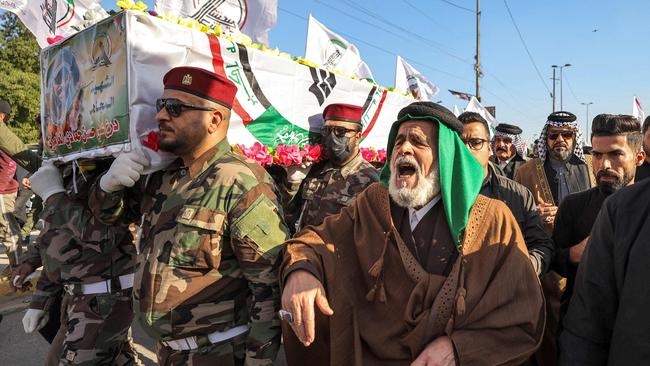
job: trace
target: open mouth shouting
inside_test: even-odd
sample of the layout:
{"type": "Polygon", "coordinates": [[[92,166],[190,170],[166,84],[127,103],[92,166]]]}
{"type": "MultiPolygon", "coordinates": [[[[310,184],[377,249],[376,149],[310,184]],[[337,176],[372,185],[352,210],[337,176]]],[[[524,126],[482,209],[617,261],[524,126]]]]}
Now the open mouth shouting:
{"type": "Polygon", "coordinates": [[[412,188],[416,186],[418,182],[418,179],[421,174],[420,167],[414,157],[410,156],[401,156],[396,159],[395,164],[396,171],[397,173],[396,178],[398,187],[405,188],[412,188]]]}

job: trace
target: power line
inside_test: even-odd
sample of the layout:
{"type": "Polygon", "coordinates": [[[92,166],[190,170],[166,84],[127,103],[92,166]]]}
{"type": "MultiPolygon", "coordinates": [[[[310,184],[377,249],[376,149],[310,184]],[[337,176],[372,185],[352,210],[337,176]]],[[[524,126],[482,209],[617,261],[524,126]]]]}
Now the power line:
{"type": "Polygon", "coordinates": [[[428,19],[437,25],[441,27],[446,29],[448,31],[453,32],[450,28],[440,23],[435,19],[427,14],[427,12],[421,9],[409,1],[407,0],[402,0],[402,1],[414,10],[420,15],[428,19]]]}
{"type": "MultiPolygon", "coordinates": [[[[371,43],[346,33],[335,30],[339,34],[343,35],[349,39],[366,45],[370,47],[385,53],[393,56],[397,56],[397,53],[394,52],[380,46],[371,43]]],[[[414,64],[417,64],[428,69],[448,75],[448,76],[462,80],[468,80],[463,77],[428,65],[410,58],[404,57],[404,59],[414,64]]],[[[284,8],[278,6],[278,9],[288,14],[308,22],[308,18],[284,8]]]]}
{"type": "Polygon", "coordinates": [[[570,92],[576,101],[578,103],[582,103],[581,101],[576,95],[572,87],[570,82],[566,75],[566,71],[565,70],[563,77],[564,78],[566,82],[570,92]]]}
{"type": "Polygon", "coordinates": [[[470,9],[459,5],[447,0],[439,0],[442,1],[442,2],[457,8],[463,10],[470,12],[474,14],[477,12],[473,9],[470,9]]]}
{"type": "Polygon", "coordinates": [[[507,0],[503,0],[507,11],[514,27],[527,54],[529,59],[531,62],[540,80],[543,84],[550,95],[551,92],[533,58],[528,48],[521,32],[508,5],[507,0]]]}
{"type": "MultiPolygon", "coordinates": [[[[441,73],[453,78],[468,82],[473,82],[473,80],[436,68],[408,57],[402,56],[408,62],[436,72],[441,73]]],[[[346,33],[333,29],[333,30],[349,39],[366,45],[389,55],[396,56],[398,54],[394,52],[346,33]]],[[[531,119],[527,114],[527,112],[522,110],[510,102],[487,88],[482,88],[488,93],[510,106],[514,110],[518,112],[527,118],[531,119]]],[[[282,7],[278,6],[279,10],[302,20],[308,21],[308,18],[282,7]]],[[[506,89],[505,85],[493,75],[489,75],[492,77],[506,89]]]]}
{"type": "Polygon", "coordinates": [[[446,50],[443,48],[449,48],[444,45],[431,39],[424,37],[417,33],[411,31],[399,25],[394,23],[378,14],[352,1],[346,0],[339,0],[346,5],[368,16],[373,19],[377,19],[386,24],[421,41],[426,44],[437,49],[448,56],[467,64],[472,65],[474,64],[472,62],[446,50]]]}
{"type": "Polygon", "coordinates": [[[367,21],[363,19],[341,11],[337,8],[330,5],[325,2],[318,0],[313,0],[323,6],[327,7],[344,15],[361,23],[366,24],[370,26],[385,32],[405,41],[409,40],[405,37],[397,34],[393,31],[372,23],[367,21]]]}

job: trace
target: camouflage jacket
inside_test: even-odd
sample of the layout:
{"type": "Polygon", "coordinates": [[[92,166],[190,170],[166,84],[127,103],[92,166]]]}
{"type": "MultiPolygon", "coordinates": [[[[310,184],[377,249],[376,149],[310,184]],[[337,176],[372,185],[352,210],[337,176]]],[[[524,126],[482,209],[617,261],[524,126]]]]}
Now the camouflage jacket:
{"type": "Polygon", "coordinates": [[[286,221],[290,228],[296,232],[309,225],[320,225],[327,216],[338,214],[343,207],[351,204],[358,194],[373,183],[379,181],[379,172],[358,153],[356,157],[341,168],[336,167],[329,161],[322,162],[314,166],[303,181],[299,190],[286,209],[286,221]]]}
{"type": "Polygon", "coordinates": [[[277,273],[282,245],[288,237],[288,231],[282,219],[282,212],[272,179],[260,165],[232,151],[229,142],[225,139],[187,167],[178,159],[164,170],[142,178],[134,189],[108,194],[96,186],[91,197],[91,205],[96,215],[106,222],[127,224],[141,213],[143,217],[139,246],[144,257],[136,276],[134,294],[136,315],[148,334],[158,340],[178,339],[190,336],[204,336],[215,331],[223,331],[239,325],[250,324],[250,331],[246,341],[247,357],[261,364],[271,364],[279,349],[281,328],[276,315],[280,302],[277,273]]]}
{"type": "Polygon", "coordinates": [[[72,175],[68,164],[64,173],[64,182],[66,193],[53,195],[48,201],[40,217],[44,222],[44,226],[34,244],[30,245],[21,259],[37,267],[42,264],[43,271],[37,283],[30,307],[44,310],[62,289],[64,284],[88,284],[110,279],[115,279],[124,274],[135,273],[136,251],[133,241],[133,236],[127,227],[114,227],[104,224],[93,215],[88,206],[88,194],[91,186],[104,170],[99,168],[84,173],[77,171],[75,175],[77,189],[75,193],[72,175]]]}

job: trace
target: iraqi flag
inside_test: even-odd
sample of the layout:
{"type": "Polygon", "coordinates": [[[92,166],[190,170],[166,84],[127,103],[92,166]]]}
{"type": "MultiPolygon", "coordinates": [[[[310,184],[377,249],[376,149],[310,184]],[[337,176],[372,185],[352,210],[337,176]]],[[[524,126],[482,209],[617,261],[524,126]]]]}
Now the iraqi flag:
{"type": "Polygon", "coordinates": [[[231,32],[241,32],[249,36],[256,43],[268,45],[268,33],[275,25],[277,21],[277,0],[156,0],[155,5],[156,11],[161,14],[178,15],[194,19],[210,27],[220,25],[225,29],[231,32]]]}
{"type": "Polygon", "coordinates": [[[423,75],[402,58],[398,54],[397,59],[395,79],[395,86],[398,90],[409,92],[416,100],[433,101],[434,96],[439,93],[439,88],[434,83],[430,81],[423,75]]]}
{"type": "Polygon", "coordinates": [[[67,37],[87,27],[108,16],[106,12],[101,6],[99,1],[93,0],[0,0],[0,9],[4,9],[16,14],[23,23],[34,35],[40,47],[44,48],[61,37],[67,37]]]}
{"type": "Polygon", "coordinates": [[[645,113],[638,98],[635,95],[633,98],[633,104],[632,115],[637,118],[640,122],[641,123],[643,123],[646,117],[645,113]]]}
{"type": "Polygon", "coordinates": [[[448,90],[452,95],[458,98],[463,100],[470,101],[473,97],[473,95],[466,93],[453,90],[448,90]]]}
{"type": "Polygon", "coordinates": [[[328,70],[337,70],[344,74],[356,76],[361,79],[374,80],[371,72],[368,66],[361,58],[360,53],[356,46],[329,29],[310,15],[309,18],[307,40],[305,54],[305,59],[314,62],[321,67],[328,70]]]}

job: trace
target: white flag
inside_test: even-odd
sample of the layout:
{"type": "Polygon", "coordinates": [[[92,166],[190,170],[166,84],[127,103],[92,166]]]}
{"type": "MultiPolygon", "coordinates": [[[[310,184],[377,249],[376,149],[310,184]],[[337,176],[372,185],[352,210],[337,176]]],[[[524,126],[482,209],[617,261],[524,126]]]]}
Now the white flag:
{"type": "Polygon", "coordinates": [[[231,32],[241,32],[249,36],[256,43],[268,45],[268,33],[277,21],[277,0],[156,0],[155,9],[159,14],[178,15],[194,19],[205,25],[212,27],[219,25],[231,32]]]}
{"type": "Polygon", "coordinates": [[[305,55],[305,59],[314,62],[325,69],[336,70],[348,75],[353,75],[363,79],[375,80],[368,66],[361,59],[359,51],[354,44],[349,42],[323,25],[310,15],[309,18],[307,40],[305,55]]]}
{"type": "Polygon", "coordinates": [[[465,111],[474,112],[480,114],[490,125],[492,129],[498,124],[496,120],[480,102],[476,98],[472,96],[465,109],[465,111]]]}
{"type": "Polygon", "coordinates": [[[632,115],[637,118],[640,122],[641,123],[643,123],[646,117],[646,116],[639,100],[636,96],[634,96],[633,101],[633,106],[632,115]]]}
{"type": "Polygon", "coordinates": [[[397,60],[395,82],[395,87],[400,90],[410,92],[413,97],[418,100],[433,101],[434,96],[438,94],[439,88],[427,79],[419,72],[398,55],[397,60]]]}
{"type": "Polygon", "coordinates": [[[462,113],[459,109],[457,105],[454,105],[453,110],[454,115],[457,117],[462,113]]]}
{"type": "Polygon", "coordinates": [[[98,0],[0,0],[0,9],[4,9],[10,11],[15,14],[34,35],[41,48],[43,48],[49,45],[48,39],[54,39],[58,36],[67,37],[87,27],[108,16],[106,12],[101,6],[98,0]]]}

